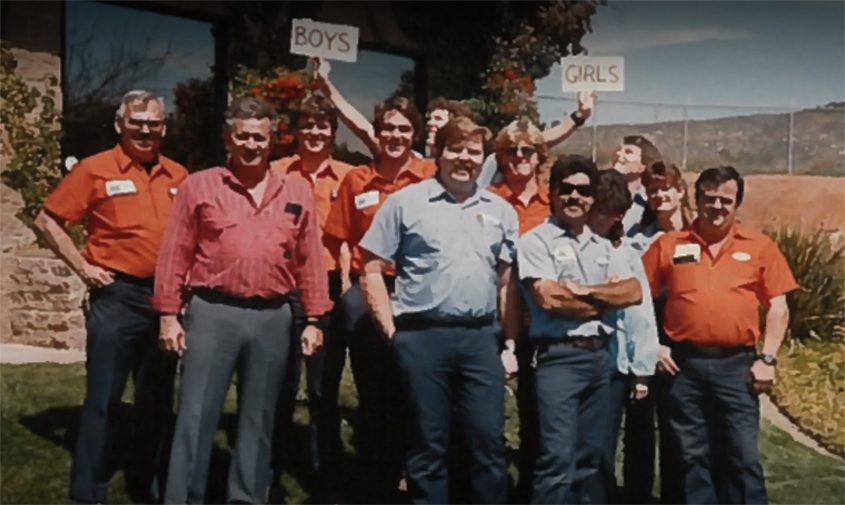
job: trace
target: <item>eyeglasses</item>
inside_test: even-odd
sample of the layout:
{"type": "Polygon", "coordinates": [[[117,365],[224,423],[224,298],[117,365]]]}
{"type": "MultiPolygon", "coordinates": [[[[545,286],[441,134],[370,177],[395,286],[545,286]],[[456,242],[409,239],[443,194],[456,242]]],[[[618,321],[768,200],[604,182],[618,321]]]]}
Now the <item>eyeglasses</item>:
{"type": "Polygon", "coordinates": [[[537,152],[536,148],[529,146],[518,146],[520,147],[513,146],[515,147],[510,147],[505,150],[505,153],[510,156],[517,157],[528,158],[537,152]]]}
{"type": "Polygon", "coordinates": [[[577,191],[579,195],[586,197],[590,197],[594,196],[595,191],[591,185],[587,184],[578,184],[560,183],[559,188],[559,195],[569,195],[574,193],[577,191]]]}
{"type": "Polygon", "coordinates": [[[162,129],[165,124],[163,120],[140,120],[129,117],[126,121],[126,127],[133,130],[141,130],[146,125],[149,130],[153,131],[157,131],[162,129]]]}
{"type": "Polygon", "coordinates": [[[384,124],[381,129],[383,132],[390,133],[394,131],[398,131],[398,132],[403,134],[412,133],[413,127],[409,125],[404,125],[384,124]]]}

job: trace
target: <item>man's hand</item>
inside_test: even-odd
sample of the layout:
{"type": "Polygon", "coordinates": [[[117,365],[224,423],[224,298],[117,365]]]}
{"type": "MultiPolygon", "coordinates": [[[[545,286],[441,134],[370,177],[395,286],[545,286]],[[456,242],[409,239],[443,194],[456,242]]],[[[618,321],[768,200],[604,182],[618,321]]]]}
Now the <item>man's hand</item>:
{"type": "Polygon", "coordinates": [[[587,92],[589,91],[582,91],[577,93],[577,110],[579,115],[585,120],[590,117],[594,109],[595,99],[598,96],[596,91],[587,92]]]}
{"type": "Polygon", "coordinates": [[[674,376],[676,374],[681,370],[671,357],[671,350],[668,346],[660,345],[658,352],[658,360],[657,367],[658,371],[664,372],[674,376]]]}
{"type": "Polygon", "coordinates": [[[582,285],[568,280],[564,280],[560,283],[574,295],[578,297],[585,297],[591,294],[590,288],[588,286],[582,285]]]}
{"type": "Polygon", "coordinates": [[[326,92],[328,81],[328,76],[331,69],[330,63],[323,58],[317,57],[313,57],[309,59],[308,65],[313,71],[313,77],[319,89],[326,92]]]}
{"type": "Polygon", "coordinates": [[[396,330],[394,322],[391,320],[390,322],[382,326],[381,331],[384,336],[388,342],[392,341],[393,337],[395,336],[396,330]]]}
{"type": "Polygon", "coordinates": [[[758,359],[753,364],[750,370],[750,375],[751,387],[756,394],[767,393],[771,390],[774,383],[775,375],[775,367],[771,365],[767,365],[762,361],[758,359]]]}
{"type": "Polygon", "coordinates": [[[83,281],[90,287],[104,287],[114,282],[114,274],[110,271],[89,263],[85,261],[79,274],[83,281]]]}
{"type": "Polygon", "coordinates": [[[505,345],[501,355],[501,359],[505,372],[505,379],[506,381],[514,377],[517,373],[519,368],[517,359],[515,353],[515,344],[513,340],[505,340],[505,345]]]}
{"type": "Polygon", "coordinates": [[[301,349],[303,356],[312,356],[323,344],[323,333],[319,328],[310,324],[304,328],[301,338],[301,349]]]}
{"type": "Polygon", "coordinates": [[[176,315],[163,315],[160,319],[160,324],[159,345],[162,350],[168,352],[174,352],[181,357],[184,352],[187,348],[185,334],[183,327],[179,322],[176,315]]]}
{"type": "Polygon", "coordinates": [[[636,401],[646,398],[649,392],[648,381],[648,377],[634,377],[631,383],[629,399],[636,401]]]}

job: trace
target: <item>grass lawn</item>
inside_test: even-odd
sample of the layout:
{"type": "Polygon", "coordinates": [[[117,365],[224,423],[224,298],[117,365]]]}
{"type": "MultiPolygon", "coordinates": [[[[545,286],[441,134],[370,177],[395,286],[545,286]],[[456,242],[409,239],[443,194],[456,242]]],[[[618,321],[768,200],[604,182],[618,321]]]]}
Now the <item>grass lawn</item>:
{"type": "MultiPolygon", "coordinates": [[[[66,503],[71,443],[83,397],[84,367],[80,364],[69,365],[34,364],[30,365],[3,365],[0,374],[0,503],[66,503]]],[[[817,453],[795,442],[785,433],[764,421],[761,440],[761,446],[771,500],[775,503],[842,503],[845,498],[845,464],[817,453]]],[[[290,458],[291,473],[284,475],[283,482],[289,503],[308,502],[309,484],[296,470],[304,466],[304,424],[307,419],[307,409],[300,403],[296,415],[295,437],[290,458]]],[[[223,422],[224,429],[218,430],[210,480],[217,485],[210,500],[222,498],[223,475],[228,465],[228,450],[234,418],[234,395],[230,395],[223,422]]],[[[111,503],[132,503],[124,491],[122,472],[117,471],[111,483],[110,498],[111,503]]],[[[513,396],[508,395],[507,441],[509,446],[516,448],[516,413],[513,396]]],[[[354,416],[355,398],[349,375],[344,380],[342,394],[346,417],[354,416]]],[[[350,458],[352,453],[352,428],[344,425],[343,434],[350,458]]],[[[347,484],[355,485],[354,463],[350,460],[348,466],[347,484]]],[[[129,406],[120,414],[128,417],[129,406]]],[[[511,476],[517,473],[511,465],[511,476]]]]}

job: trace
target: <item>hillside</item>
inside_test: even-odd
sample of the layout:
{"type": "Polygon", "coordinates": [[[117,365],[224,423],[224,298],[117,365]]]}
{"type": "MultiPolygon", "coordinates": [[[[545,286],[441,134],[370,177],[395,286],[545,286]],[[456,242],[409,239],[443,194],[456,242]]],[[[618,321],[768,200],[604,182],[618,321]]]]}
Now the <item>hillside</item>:
{"type": "MultiPolygon", "coordinates": [[[[721,164],[732,165],[745,174],[762,173],[785,174],[787,170],[788,134],[789,114],[758,114],[688,122],[688,155],[687,169],[696,171],[721,164]]],[[[845,176],[845,109],[829,107],[797,111],[794,116],[794,129],[793,160],[794,174],[845,176]]],[[[598,160],[600,166],[608,164],[622,137],[631,134],[642,134],[653,140],[663,153],[680,165],[683,151],[683,121],[673,121],[645,124],[622,124],[603,126],[597,128],[598,160]]],[[[586,126],[554,151],[558,153],[588,154],[592,152],[592,129],[586,126]]]]}

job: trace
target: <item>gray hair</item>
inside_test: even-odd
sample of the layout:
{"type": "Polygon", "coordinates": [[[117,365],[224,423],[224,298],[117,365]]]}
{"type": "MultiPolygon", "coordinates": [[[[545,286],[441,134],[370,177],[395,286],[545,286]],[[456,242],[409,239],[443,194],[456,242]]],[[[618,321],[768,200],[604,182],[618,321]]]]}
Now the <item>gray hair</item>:
{"type": "Polygon", "coordinates": [[[163,98],[156,96],[146,90],[140,89],[138,90],[132,90],[126,93],[122,98],[119,106],[115,113],[115,120],[120,120],[125,117],[127,108],[133,105],[140,103],[145,105],[152,101],[154,101],[158,103],[162,111],[162,115],[165,116],[165,103],[163,98]]]}
{"type": "Polygon", "coordinates": [[[225,114],[226,131],[230,130],[236,120],[255,119],[269,119],[271,126],[271,131],[275,132],[277,129],[278,115],[275,108],[267,102],[258,98],[251,96],[245,96],[236,99],[230,104],[225,114]]]}

